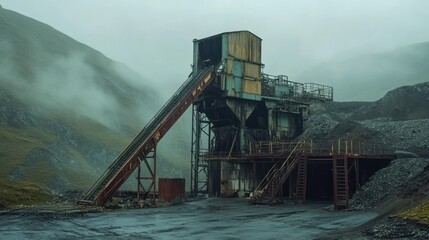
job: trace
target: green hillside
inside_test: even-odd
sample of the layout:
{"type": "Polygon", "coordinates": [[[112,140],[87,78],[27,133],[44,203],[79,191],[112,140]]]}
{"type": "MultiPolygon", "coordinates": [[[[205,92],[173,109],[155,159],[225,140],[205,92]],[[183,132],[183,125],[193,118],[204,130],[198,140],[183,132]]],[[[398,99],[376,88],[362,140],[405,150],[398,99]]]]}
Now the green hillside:
{"type": "Polygon", "coordinates": [[[35,204],[45,204],[49,200],[51,196],[46,190],[41,188],[34,184],[26,182],[20,182],[8,180],[0,179],[0,186],[2,186],[0,189],[0,211],[4,208],[16,208],[23,207],[35,204]]]}
{"type": "MultiPolygon", "coordinates": [[[[82,189],[91,185],[115,158],[124,147],[155,113],[162,102],[158,97],[157,91],[149,86],[142,77],[124,65],[108,58],[99,52],[71,38],[47,25],[9,10],[0,8],[0,164],[0,178],[31,182],[43,187],[58,191],[74,188],[82,189]]],[[[175,152],[159,152],[158,176],[171,176],[177,177],[183,173],[188,174],[189,162],[183,151],[175,152]]],[[[167,142],[169,149],[187,149],[181,139],[170,136],[167,142]]]]}
{"type": "Polygon", "coordinates": [[[356,100],[363,101],[372,101],[381,98],[386,92],[405,85],[412,85],[423,82],[429,81],[429,41],[400,48],[390,52],[368,55],[363,55],[350,58],[346,60],[331,61],[320,65],[301,74],[296,80],[302,82],[318,82],[334,86],[334,98],[338,101],[352,101],[356,100]]]}

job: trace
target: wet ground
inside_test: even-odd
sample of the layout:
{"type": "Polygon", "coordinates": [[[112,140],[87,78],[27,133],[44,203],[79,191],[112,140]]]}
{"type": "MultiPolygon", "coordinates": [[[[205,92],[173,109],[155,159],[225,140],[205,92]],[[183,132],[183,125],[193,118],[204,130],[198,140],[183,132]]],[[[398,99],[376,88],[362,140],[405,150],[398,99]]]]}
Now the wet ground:
{"type": "Polygon", "coordinates": [[[214,198],[159,208],[126,210],[87,214],[79,217],[59,217],[55,218],[38,216],[6,215],[0,215],[0,239],[281,239],[311,239],[331,231],[358,226],[376,217],[376,212],[367,212],[327,211],[328,203],[311,203],[303,205],[295,205],[291,203],[276,206],[256,205],[250,205],[243,199],[218,199],[214,198]]]}

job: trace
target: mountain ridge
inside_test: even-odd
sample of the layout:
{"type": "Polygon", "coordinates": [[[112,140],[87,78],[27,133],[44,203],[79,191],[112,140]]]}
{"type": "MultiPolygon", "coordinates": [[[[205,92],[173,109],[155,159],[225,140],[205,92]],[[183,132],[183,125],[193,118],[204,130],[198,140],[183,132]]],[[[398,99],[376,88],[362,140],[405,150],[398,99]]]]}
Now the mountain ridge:
{"type": "MultiPolygon", "coordinates": [[[[73,188],[85,188],[91,185],[110,164],[131,139],[156,112],[161,105],[156,89],[145,83],[144,78],[123,64],[113,61],[100,52],[85,45],[43,23],[15,12],[1,8],[0,13],[0,99],[0,178],[7,178],[22,181],[29,181],[56,191],[61,191],[73,188]]],[[[177,151],[158,153],[158,176],[181,176],[188,169],[184,159],[174,162],[178,151],[182,156],[183,142],[170,136],[169,149],[177,151]]]]}

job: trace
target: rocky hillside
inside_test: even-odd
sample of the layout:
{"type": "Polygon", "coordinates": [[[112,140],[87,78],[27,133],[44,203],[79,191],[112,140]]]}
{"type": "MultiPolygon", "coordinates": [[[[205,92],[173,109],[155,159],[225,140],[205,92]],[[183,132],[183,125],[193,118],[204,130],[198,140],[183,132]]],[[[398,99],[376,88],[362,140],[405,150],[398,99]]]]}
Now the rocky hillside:
{"type": "Polygon", "coordinates": [[[305,123],[305,130],[301,138],[312,139],[334,139],[341,138],[358,139],[366,142],[370,144],[375,144],[388,151],[408,151],[416,153],[417,155],[429,157],[429,82],[424,82],[416,85],[400,87],[387,93],[384,97],[374,102],[343,102],[315,103],[310,106],[310,114],[308,119],[305,123]]]}
{"type": "MultiPolygon", "coordinates": [[[[9,10],[0,8],[0,178],[28,181],[59,191],[71,188],[83,188],[89,186],[107,167],[121,150],[154,114],[163,101],[157,97],[157,92],[148,85],[143,78],[124,65],[111,60],[99,52],[67,36],[47,25],[9,10]]],[[[173,176],[177,177],[186,172],[184,166],[186,159],[178,159],[182,162],[173,162],[176,151],[159,153],[159,176],[173,176]]],[[[170,150],[184,149],[181,140],[170,139],[170,150]]]]}

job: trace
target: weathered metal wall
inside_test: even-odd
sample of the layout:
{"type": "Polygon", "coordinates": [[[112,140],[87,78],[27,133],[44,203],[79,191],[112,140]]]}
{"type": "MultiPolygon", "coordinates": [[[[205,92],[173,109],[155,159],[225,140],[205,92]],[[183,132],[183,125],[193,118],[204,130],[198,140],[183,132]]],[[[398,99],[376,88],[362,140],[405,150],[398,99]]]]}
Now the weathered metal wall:
{"type": "Polygon", "coordinates": [[[256,95],[261,95],[261,83],[260,81],[248,80],[244,79],[246,80],[243,80],[243,85],[242,83],[243,89],[243,93],[255,94],[256,95]]]}
{"type": "Polygon", "coordinates": [[[274,115],[276,119],[276,123],[275,134],[277,139],[275,140],[286,140],[288,139],[295,134],[295,123],[294,125],[295,120],[293,116],[291,116],[291,114],[279,111],[276,111],[274,115]]]}
{"type": "Polygon", "coordinates": [[[172,203],[181,202],[185,200],[185,179],[181,178],[159,178],[159,194],[159,200],[163,202],[172,203]]]}
{"type": "Polygon", "coordinates": [[[253,190],[253,186],[254,182],[252,174],[252,168],[251,164],[245,163],[225,162],[221,162],[221,196],[224,197],[238,196],[246,192],[253,190]]]}
{"type": "Polygon", "coordinates": [[[249,62],[257,63],[261,63],[261,39],[255,35],[247,31],[243,31],[241,32],[235,32],[227,33],[228,43],[228,55],[234,58],[243,60],[249,62]]]}
{"type": "Polygon", "coordinates": [[[249,32],[245,31],[246,32],[236,32],[226,33],[223,37],[223,49],[225,65],[226,76],[222,78],[223,86],[222,90],[225,90],[228,96],[254,100],[260,100],[261,90],[261,39],[249,32]]]}
{"type": "Polygon", "coordinates": [[[248,31],[239,31],[237,32],[229,32],[223,33],[199,40],[194,40],[194,52],[193,71],[196,72],[208,65],[224,63],[225,74],[221,78],[221,82],[220,87],[228,96],[253,100],[261,100],[261,91],[262,87],[261,80],[261,39],[255,35],[248,31]]]}
{"type": "Polygon", "coordinates": [[[245,78],[249,78],[253,80],[260,80],[261,78],[261,67],[259,64],[255,64],[246,62],[244,62],[244,74],[243,74],[245,78]]]}

